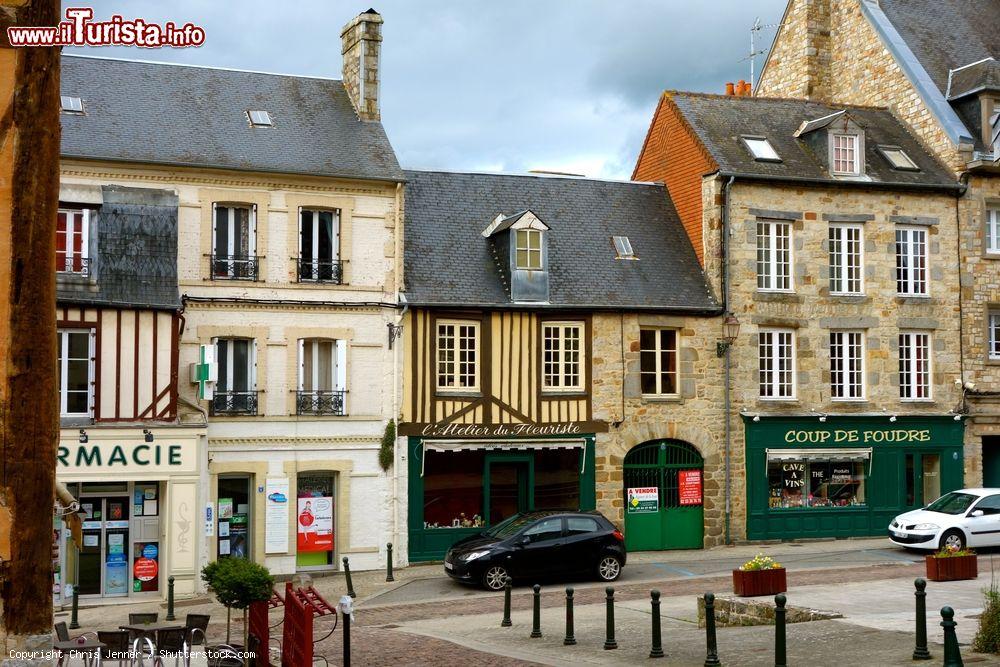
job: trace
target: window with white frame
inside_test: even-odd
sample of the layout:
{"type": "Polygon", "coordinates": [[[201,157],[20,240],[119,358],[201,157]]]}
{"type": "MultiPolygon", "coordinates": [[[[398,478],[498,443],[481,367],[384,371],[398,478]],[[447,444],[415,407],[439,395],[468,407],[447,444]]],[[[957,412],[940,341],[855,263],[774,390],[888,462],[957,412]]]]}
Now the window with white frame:
{"type": "Polygon", "coordinates": [[[829,231],[830,294],[855,295],[863,293],[863,229],[862,225],[844,224],[831,224],[829,231]]]}
{"type": "Polygon", "coordinates": [[[299,280],[311,282],[329,282],[340,283],[342,279],[340,256],[340,210],[324,210],[300,209],[299,218],[299,280]]]}
{"type": "Polygon", "coordinates": [[[91,417],[94,391],[94,331],[89,329],[59,330],[57,336],[60,413],[61,417],[91,417]]]}
{"type": "Polygon", "coordinates": [[[996,310],[989,313],[988,324],[988,357],[992,360],[1000,360],[1000,310],[996,310]]]}
{"type": "Polygon", "coordinates": [[[86,209],[62,209],[58,209],[56,240],[56,268],[57,272],[75,273],[85,275],[89,274],[89,262],[90,211],[86,209]]]}
{"type": "Polygon", "coordinates": [[[832,138],[832,153],[833,173],[840,175],[856,175],[860,174],[859,136],[855,134],[834,134],[832,138]]]}
{"type": "Polygon", "coordinates": [[[759,220],[757,224],[757,286],[760,291],[788,291],[792,290],[791,273],[791,223],[783,221],[759,220]]]}
{"type": "Polygon", "coordinates": [[[897,291],[900,295],[914,295],[923,296],[928,294],[928,261],[927,232],[926,228],[897,227],[895,232],[896,248],[896,269],[897,291]]]}
{"type": "Polygon", "coordinates": [[[524,270],[538,270],[542,269],[542,252],[541,248],[542,240],[542,232],[534,229],[519,229],[515,231],[515,258],[516,268],[524,270]]]}
{"type": "Polygon", "coordinates": [[[437,326],[437,386],[439,390],[464,391],[478,391],[479,345],[479,323],[471,321],[438,321],[437,326]]]}
{"type": "Polygon", "coordinates": [[[900,399],[905,400],[927,400],[931,398],[931,361],[930,334],[924,333],[909,332],[899,334],[899,383],[900,399]]]}
{"type": "Polygon", "coordinates": [[[830,331],[830,340],[831,399],[836,400],[864,400],[865,396],[864,370],[865,366],[864,353],[865,349],[864,340],[864,331],[830,331]]]}
{"type": "Polygon", "coordinates": [[[986,209],[985,215],[986,229],[986,252],[993,254],[1000,254],[1000,208],[996,207],[986,209]]]}
{"type": "Polygon", "coordinates": [[[794,331],[783,329],[762,329],[758,334],[759,358],[759,396],[763,399],[793,399],[795,395],[795,352],[794,331]]]}
{"type": "Polygon", "coordinates": [[[345,340],[314,339],[300,339],[298,353],[298,385],[296,405],[296,414],[320,414],[341,415],[345,414],[346,368],[346,356],[347,346],[345,340]]]}
{"type": "Polygon", "coordinates": [[[677,331],[673,329],[650,329],[640,329],[640,376],[641,392],[645,395],[676,395],[678,391],[677,344],[677,331]]]}
{"type": "Polygon", "coordinates": [[[542,327],[543,351],[543,391],[578,391],[583,389],[582,355],[581,351],[583,324],[576,322],[561,323],[545,322],[542,327]]]}
{"type": "Polygon", "coordinates": [[[221,278],[251,280],[258,280],[258,259],[256,255],[256,206],[247,206],[223,204],[214,204],[212,260],[212,278],[221,278]]]}
{"type": "Polygon", "coordinates": [[[218,378],[213,400],[213,411],[217,414],[257,414],[256,369],[256,348],[254,340],[243,338],[218,338],[216,342],[216,356],[218,367],[218,378]]]}

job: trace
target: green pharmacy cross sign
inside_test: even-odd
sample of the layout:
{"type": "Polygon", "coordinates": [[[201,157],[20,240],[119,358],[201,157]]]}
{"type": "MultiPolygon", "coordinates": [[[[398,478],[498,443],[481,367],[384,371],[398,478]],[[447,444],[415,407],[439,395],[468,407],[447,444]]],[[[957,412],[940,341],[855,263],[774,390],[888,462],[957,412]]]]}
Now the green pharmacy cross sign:
{"type": "Polygon", "coordinates": [[[214,388],[217,381],[218,371],[218,366],[215,359],[215,345],[200,345],[200,361],[190,364],[191,382],[198,385],[198,400],[211,400],[214,395],[214,388]]]}

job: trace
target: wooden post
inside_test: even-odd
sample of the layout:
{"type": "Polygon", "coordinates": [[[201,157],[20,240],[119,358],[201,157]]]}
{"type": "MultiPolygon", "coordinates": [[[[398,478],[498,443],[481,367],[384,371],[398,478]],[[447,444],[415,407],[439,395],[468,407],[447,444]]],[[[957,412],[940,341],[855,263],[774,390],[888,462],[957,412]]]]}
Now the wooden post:
{"type": "Polygon", "coordinates": [[[0,378],[0,512],[11,524],[0,536],[0,554],[7,565],[2,572],[0,642],[7,650],[41,650],[51,646],[52,608],[52,573],[50,563],[54,501],[55,455],[58,435],[55,303],[55,232],[58,202],[60,130],[59,109],[59,49],[52,47],[10,48],[6,28],[13,26],[56,26],[60,17],[59,0],[0,0],[0,169],[0,286],[0,360],[4,366],[0,378]]]}

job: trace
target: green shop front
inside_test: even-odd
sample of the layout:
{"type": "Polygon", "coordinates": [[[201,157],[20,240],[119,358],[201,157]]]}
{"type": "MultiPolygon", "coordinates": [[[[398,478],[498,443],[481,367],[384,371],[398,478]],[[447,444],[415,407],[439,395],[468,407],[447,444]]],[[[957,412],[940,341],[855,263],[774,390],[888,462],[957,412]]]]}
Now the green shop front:
{"type": "Polygon", "coordinates": [[[594,456],[596,439],[592,433],[567,437],[476,439],[451,439],[410,436],[408,440],[408,553],[410,562],[442,560],[448,548],[458,540],[477,533],[519,512],[547,509],[594,510],[596,501],[594,456]]]}
{"type": "Polygon", "coordinates": [[[900,513],[923,506],[945,493],[963,486],[963,441],[964,419],[953,416],[823,415],[769,417],[744,414],[747,494],[747,533],[750,540],[864,536],[884,535],[890,521],[900,513]]]}

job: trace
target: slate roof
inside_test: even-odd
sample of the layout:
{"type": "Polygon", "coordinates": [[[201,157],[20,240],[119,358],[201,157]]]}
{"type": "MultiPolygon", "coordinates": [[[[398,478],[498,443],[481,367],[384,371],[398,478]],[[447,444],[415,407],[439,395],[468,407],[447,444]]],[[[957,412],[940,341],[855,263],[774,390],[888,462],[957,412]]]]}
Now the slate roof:
{"type": "Polygon", "coordinates": [[[949,70],[993,56],[1000,56],[1000,2],[996,0],[879,0],[879,4],[886,16],[903,38],[943,94],[947,91],[949,70]]]}
{"type": "Polygon", "coordinates": [[[500,213],[508,215],[529,209],[548,225],[549,304],[516,304],[520,308],[645,309],[716,312],[718,307],[668,194],[662,185],[554,177],[415,171],[406,171],[407,191],[405,222],[407,233],[404,255],[407,304],[427,306],[513,307],[491,250],[491,241],[481,234],[500,213]],[[628,235],[640,261],[616,261],[612,235],[628,235]]]}
{"type": "Polygon", "coordinates": [[[403,173],[380,122],[363,122],[358,118],[341,81],[335,80],[180,65],[64,55],[61,66],[61,94],[83,98],[84,115],[62,113],[61,153],[65,157],[368,179],[400,180],[403,173]],[[273,127],[250,127],[247,110],[267,110],[273,119],[273,127]]]}
{"type": "MultiPolygon", "coordinates": [[[[991,58],[963,68],[953,72],[948,93],[949,99],[954,99],[984,90],[1000,90],[1000,62],[991,58]]],[[[1000,31],[1000,24],[996,27],[1000,31]]]]}
{"type": "Polygon", "coordinates": [[[794,135],[802,124],[845,110],[847,116],[863,128],[865,133],[865,173],[873,184],[900,187],[934,187],[953,188],[958,186],[950,172],[923,148],[900,121],[885,109],[824,104],[802,100],[720,95],[667,91],[664,99],[673,103],[724,173],[807,181],[855,182],[832,176],[828,167],[828,150],[814,150],[807,134],[797,139],[794,135]],[[765,136],[782,159],[781,163],[756,161],[739,138],[745,136],[765,136]],[[917,171],[894,170],[876,148],[880,145],[901,147],[921,170],[917,171]]]}
{"type": "Polygon", "coordinates": [[[117,186],[102,186],[103,204],[91,216],[91,234],[96,237],[96,257],[91,257],[92,280],[61,275],[57,283],[57,301],[61,303],[165,309],[180,309],[181,303],[178,287],[177,264],[178,199],[171,191],[117,186]]]}

